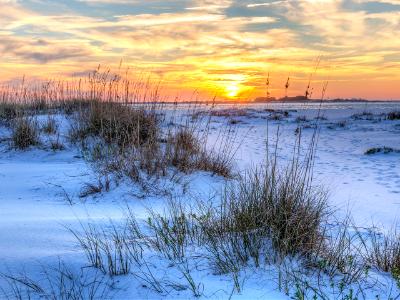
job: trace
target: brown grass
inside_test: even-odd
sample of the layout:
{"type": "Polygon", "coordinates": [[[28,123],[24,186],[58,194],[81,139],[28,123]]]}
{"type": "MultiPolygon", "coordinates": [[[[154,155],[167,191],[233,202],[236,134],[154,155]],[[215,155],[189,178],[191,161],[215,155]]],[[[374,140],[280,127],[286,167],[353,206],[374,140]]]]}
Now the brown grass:
{"type": "Polygon", "coordinates": [[[369,256],[368,257],[369,261],[375,266],[376,266],[381,270],[385,272],[389,272],[396,276],[400,278],[400,235],[396,229],[386,234],[380,234],[375,230],[371,230],[369,234],[370,240],[371,245],[368,252],[369,256]]]}
{"type": "Polygon", "coordinates": [[[400,120],[400,111],[391,111],[393,112],[389,112],[387,115],[387,119],[390,120],[400,120]]]}
{"type": "Polygon", "coordinates": [[[39,138],[39,128],[36,120],[29,117],[22,117],[14,120],[12,124],[12,138],[13,146],[18,149],[25,149],[31,146],[37,145],[40,141],[39,138]]]}
{"type": "Polygon", "coordinates": [[[89,136],[100,136],[107,144],[117,144],[122,147],[127,147],[131,145],[140,145],[147,142],[151,139],[156,139],[158,132],[157,117],[151,112],[138,108],[118,103],[106,103],[94,101],[86,108],[79,111],[74,121],[77,125],[73,128],[72,137],[83,139],[89,136]]]}
{"type": "Polygon", "coordinates": [[[41,130],[45,133],[50,135],[51,134],[56,134],[58,130],[58,125],[56,120],[53,116],[49,115],[48,116],[46,122],[42,125],[41,130]]]}

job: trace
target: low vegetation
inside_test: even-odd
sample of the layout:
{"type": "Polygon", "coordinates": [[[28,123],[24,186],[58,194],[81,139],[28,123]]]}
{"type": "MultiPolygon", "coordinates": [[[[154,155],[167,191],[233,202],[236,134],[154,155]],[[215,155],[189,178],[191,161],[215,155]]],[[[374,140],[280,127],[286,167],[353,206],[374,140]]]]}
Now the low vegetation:
{"type": "Polygon", "coordinates": [[[348,122],[345,120],[340,121],[335,123],[332,123],[327,126],[327,128],[332,130],[339,129],[339,128],[342,129],[347,127],[348,126],[348,122]]]}
{"type": "Polygon", "coordinates": [[[385,234],[379,233],[375,230],[371,230],[369,234],[369,241],[371,244],[371,250],[368,254],[368,258],[371,264],[378,267],[380,270],[391,273],[400,284],[400,236],[396,228],[395,229],[385,234]]]}
{"type": "Polygon", "coordinates": [[[40,140],[39,139],[39,128],[38,124],[36,120],[30,117],[19,117],[21,118],[14,119],[12,125],[12,142],[14,147],[22,150],[35,145],[39,144],[40,140]]]}
{"type": "Polygon", "coordinates": [[[272,155],[263,168],[253,170],[227,184],[218,202],[198,200],[195,206],[188,206],[177,200],[171,200],[164,214],[151,211],[147,220],[140,224],[130,210],[125,223],[119,227],[112,225],[107,229],[89,224],[82,227],[83,231],[72,231],[84,250],[91,265],[112,276],[131,274],[146,286],[161,294],[167,294],[173,289],[189,289],[195,297],[202,295],[203,285],[194,279],[193,266],[206,265],[216,274],[230,275],[235,292],[241,292],[244,284],[242,274],[246,269],[274,267],[278,275],[277,282],[280,290],[296,299],[333,299],[365,299],[365,290],[371,283],[368,276],[371,266],[397,275],[397,250],[386,252],[389,248],[397,249],[396,239],[384,240],[373,238],[372,247],[348,219],[335,223],[332,212],[327,203],[327,193],[312,181],[312,170],[314,151],[312,146],[310,152],[301,159],[297,149],[290,163],[284,167],[278,164],[276,154],[272,155]],[[169,265],[170,272],[181,274],[180,279],[162,276],[150,262],[155,256],[161,264],[169,265]]]}
{"type": "Polygon", "coordinates": [[[400,150],[399,150],[389,147],[383,146],[385,147],[377,147],[371,148],[365,151],[364,155],[371,155],[381,153],[385,154],[394,153],[400,153],[400,150]]]}
{"type": "MultiPolygon", "coordinates": [[[[180,122],[180,124],[167,125],[161,110],[156,106],[148,106],[142,107],[127,105],[119,103],[104,103],[94,101],[89,105],[72,115],[70,135],[71,140],[82,147],[85,156],[93,165],[98,173],[104,176],[116,175],[118,177],[126,176],[136,182],[146,183],[148,176],[156,177],[166,176],[174,170],[181,172],[188,173],[198,170],[207,171],[220,176],[231,177],[233,173],[232,160],[233,154],[231,149],[221,152],[206,147],[208,135],[203,132],[208,126],[197,123],[180,122]]],[[[221,145],[228,145],[231,132],[226,131],[221,145]]]]}
{"type": "Polygon", "coordinates": [[[7,102],[4,102],[0,103],[0,120],[7,125],[9,125],[10,121],[17,117],[18,113],[18,105],[17,105],[14,103],[7,102]]]}
{"type": "Polygon", "coordinates": [[[310,120],[305,116],[298,116],[295,121],[298,123],[300,123],[309,122],[310,120]]]}
{"type": "Polygon", "coordinates": [[[58,130],[58,126],[57,122],[55,118],[49,115],[48,116],[46,122],[42,125],[41,130],[45,133],[49,135],[56,134],[58,130]]]}
{"type": "Polygon", "coordinates": [[[102,72],[98,69],[90,75],[84,86],[71,84],[67,90],[62,89],[55,81],[44,85],[43,89],[8,87],[1,89],[0,118],[1,122],[11,127],[13,146],[19,149],[24,149],[38,144],[43,139],[43,149],[62,150],[68,141],[64,139],[65,131],[61,134],[56,115],[61,115],[70,121],[71,129],[69,135],[70,141],[81,149],[84,155],[92,164],[100,176],[126,176],[137,182],[145,182],[148,176],[157,178],[180,172],[189,173],[199,170],[226,177],[234,176],[232,160],[234,149],[228,149],[228,145],[234,130],[222,128],[218,143],[218,149],[214,149],[207,141],[209,129],[208,116],[200,114],[196,122],[183,116],[177,119],[173,112],[171,119],[166,119],[163,104],[159,99],[158,86],[152,87],[149,82],[130,82],[118,76],[112,77],[109,71],[102,72]],[[39,121],[35,118],[40,114],[48,114],[48,119],[39,121]]]}
{"type": "Polygon", "coordinates": [[[393,112],[389,112],[387,115],[387,119],[390,120],[400,120],[400,111],[391,111],[393,112]]]}
{"type": "Polygon", "coordinates": [[[128,147],[134,145],[142,145],[146,143],[150,143],[157,139],[159,133],[160,135],[157,117],[153,111],[126,105],[119,103],[92,101],[87,107],[77,111],[73,120],[71,134],[72,139],[78,139],[82,140],[90,136],[97,136],[101,138],[108,144],[115,144],[121,147],[128,147]]]}
{"type": "Polygon", "coordinates": [[[219,204],[203,201],[197,202],[197,208],[188,210],[188,207],[177,201],[171,201],[168,209],[164,215],[152,212],[144,225],[140,226],[131,212],[125,226],[121,228],[113,227],[107,231],[88,225],[83,227],[83,232],[73,232],[86,254],[91,265],[113,276],[121,274],[133,273],[138,277],[152,282],[151,286],[162,293],[168,289],[167,283],[156,277],[148,267],[144,253],[145,249],[173,263],[187,281],[178,285],[190,288],[195,296],[201,294],[200,284],[194,282],[188,266],[193,263],[207,262],[216,273],[232,275],[236,292],[240,292],[241,286],[240,271],[250,266],[259,267],[280,262],[287,257],[299,256],[304,258],[311,257],[320,246],[324,237],[325,224],[330,213],[326,201],[326,193],[312,184],[311,175],[311,162],[313,158],[313,151],[302,162],[297,155],[289,166],[281,169],[274,158],[264,168],[255,170],[227,185],[219,204]]]}
{"type": "Polygon", "coordinates": [[[54,151],[61,151],[65,149],[65,145],[61,142],[60,137],[60,135],[57,135],[55,139],[51,139],[50,142],[50,149],[54,151]]]}
{"type": "Polygon", "coordinates": [[[82,300],[109,299],[114,295],[110,290],[111,282],[102,273],[95,270],[90,270],[83,268],[78,272],[73,271],[62,262],[59,262],[58,266],[54,268],[45,266],[42,266],[41,280],[36,280],[23,273],[15,275],[0,274],[0,279],[8,284],[9,290],[0,289],[0,294],[3,299],[41,299],[82,300]]]}

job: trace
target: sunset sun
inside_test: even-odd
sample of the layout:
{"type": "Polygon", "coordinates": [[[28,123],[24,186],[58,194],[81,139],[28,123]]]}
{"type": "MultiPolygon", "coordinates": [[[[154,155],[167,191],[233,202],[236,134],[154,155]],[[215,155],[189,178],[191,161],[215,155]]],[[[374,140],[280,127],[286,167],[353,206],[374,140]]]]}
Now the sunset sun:
{"type": "Polygon", "coordinates": [[[237,84],[233,83],[231,84],[226,86],[226,96],[230,98],[236,98],[238,95],[240,91],[240,87],[237,84]]]}

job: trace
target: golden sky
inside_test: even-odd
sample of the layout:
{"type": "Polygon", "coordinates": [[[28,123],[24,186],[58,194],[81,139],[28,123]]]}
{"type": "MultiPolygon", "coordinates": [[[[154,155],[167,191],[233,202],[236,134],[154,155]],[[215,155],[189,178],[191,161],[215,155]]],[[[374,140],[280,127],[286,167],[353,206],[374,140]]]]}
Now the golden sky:
{"type": "Polygon", "coordinates": [[[99,65],[114,68],[122,61],[125,68],[129,67],[131,75],[147,72],[154,80],[161,81],[164,91],[167,95],[185,97],[195,92],[204,97],[216,96],[231,99],[250,99],[266,95],[266,83],[269,72],[270,92],[272,96],[280,97],[285,95],[285,81],[290,77],[289,95],[303,95],[311,75],[314,98],[319,97],[325,80],[329,82],[327,97],[334,98],[400,99],[400,0],[168,0],[0,0],[0,80],[5,81],[19,80],[23,75],[31,79],[58,79],[84,76],[99,65]],[[320,63],[315,71],[319,57],[320,63]]]}

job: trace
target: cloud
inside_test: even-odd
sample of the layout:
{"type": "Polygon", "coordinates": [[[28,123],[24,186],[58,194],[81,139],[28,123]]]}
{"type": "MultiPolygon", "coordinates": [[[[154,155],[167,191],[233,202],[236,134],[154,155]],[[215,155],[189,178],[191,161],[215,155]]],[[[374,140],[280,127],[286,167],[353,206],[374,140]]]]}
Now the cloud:
{"type": "Polygon", "coordinates": [[[2,56],[9,57],[16,59],[20,59],[26,62],[33,62],[46,63],[59,60],[63,60],[73,58],[83,58],[90,55],[90,50],[84,47],[71,44],[67,44],[58,42],[54,42],[42,39],[27,41],[22,38],[17,38],[9,36],[0,35],[1,44],[0,45],[0,52],[2,56]]]}
{"type": "Polygon", "coordinates": [[[259,3],[248,4],[247,7],[250,8],[261,7],[277,5],[282,4],[288,2],[286,1],[273,1],[269,2],[259,3]]]}
{"type": "MultiPolygon", "coordinates": [[[[0,11],[0,46],[2,77],[10,76],[16,72],[12,68],[46,76],[53,74],[76,74],[100,63],[105,64],[119,63],[120,59],[140,70],[151,70],[163,78],[171,89],[184,85],[190,89],[209,90],[213,87],[223,89],[224,82],[236,81],[245,87],[261,91],[264,86],[264,76],[268,71],[273,75],[277,94],[289,74],[293,76],[293,93],[302,92],[303,79],[313,72],[313,60],[321,54],[324,58],[318,73],[321,79],[330,78],[334,80],[350,82],[356,86],[357,80],[392,78],[399,79],[400,69],[396,53],[400,47],[400,13],[396,10],[384,12],[345,8],[343,0],[278,0],[274,1],[234,0],[141,1],[78,0],[90,5],[89,9],[82,4],[77,8],[66,2],[65,9],[43,11],[43,7],[32,4],[30,9],[18,2],[7,2],[0,11]],[[154,6],[162,6],[162,10],[143,12],[143,7],[154,6]],[[114,11],[116,3],[125,8],[122,15],[120,9],[114,11]],[[184,4],[178,9],[176,3],[184,4]]],[[[398,4],[396,0],[375,0],[384,3],[398,4]]],[[[334,92],[342,96],[343,91],[338,90],[334,92]]],[[[351,0],[365,3],[371,1],[351,0]]],[[[368,93],[360,89],[360,93],[368,93]]]]}
{"type": "Polygon", "coordinates": [[[400,5],[400,0],[354,0],[355,2],[362,3],[380,3],[396,5],[400,5]]]}
{"type": "Polygon", "coordinates": [[[209,5],[207,6],[202,6],[188,7],[184,9],[189,10],[196,10],[213,11],[217,11],[229,7],[227,6],[213,5],[209,5]]]}
{"type": "Polygon", "coordinates": [[[81,2],[95,4],[131,4],[136,2],[137,4],[137,1],[131,0],[78,0],[76,1],[81,2]]]}
{"type": "Polygon", "coordinates": [[[51,61],[70,59],[69,58],[83,57],[89,54],[88,53],[88,52],[80,49],[78,48],[71,48],[67,49],[58,49],[55,51],[50,53],[46,52],[36,52],[32,51],[28,52],[16,52],[15,54],[19,56],[24,59],[33,60],[42,63],[47,63],[51,61]]]}

